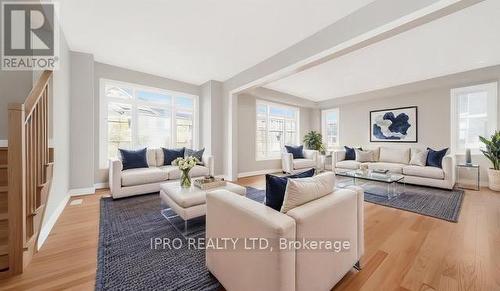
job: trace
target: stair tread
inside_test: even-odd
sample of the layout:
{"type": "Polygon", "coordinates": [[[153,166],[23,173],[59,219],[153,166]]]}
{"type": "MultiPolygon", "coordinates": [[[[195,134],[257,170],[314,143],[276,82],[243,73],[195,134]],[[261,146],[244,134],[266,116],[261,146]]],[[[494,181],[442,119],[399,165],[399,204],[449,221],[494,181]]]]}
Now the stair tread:
{"type": "Polygon", "coordinates": [[[0,213],[0,221],[8,220],[8,213],[6,212],[4,213],[0,213]]]}
{"type": "Polygon", "coordinates": [[[0,186],[0,193],[5,192],[9,191],[8,190],[8,186],[0,186]]]}
{"type": "Polygon", "coordinates": [[[9,249],[8,243],[4,243],[6,244],[0,244],[0,256],[7,255],[8,253],[8,247],[9,249]]]}
{"type": "Polygon", "coordinates": [[[8,168],[8,165],[6,164],[0,164],[0,169],[4,169],[8,168]]]}

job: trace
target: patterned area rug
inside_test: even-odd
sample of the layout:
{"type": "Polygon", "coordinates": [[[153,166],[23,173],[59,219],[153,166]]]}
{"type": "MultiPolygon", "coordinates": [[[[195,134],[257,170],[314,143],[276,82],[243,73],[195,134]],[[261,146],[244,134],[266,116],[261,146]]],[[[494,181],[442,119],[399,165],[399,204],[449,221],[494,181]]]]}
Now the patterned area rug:
{"type": "MultiPolygon", "coordinates": [[[[102,198],[100,206],[100,223],[98,253],[98,263],[96,279],[96,290],[216,290],[220,288],[220,283],[208,271],[205,266],[205,254],[203,249],[189,248],[185,238],[181,234],[171,223],[162,216],[159,195],[154,193],[145,195],[115,200],[111,198],[102,198]],[[168,241],[174,248],[175,241],[182,242],[180,249],[159,247],[154,249],[152,241],[156,238],[161,238],[163,243],[168,241]]],[[[263,203],[265,196],[265,191],[247,187],[247,197],[263,203]]]]}
{"type": "MultiPolygon", "coordinates": [[[[447,190],[435,188],[410,185],[406,185],[403,193],[396,197],[390,200],[383,196],[387,189],[387,184],[376,182],[370,182],[360,185],[365,191],[365,195],[364,200],[368,202],[399,209],[437,218],[456,223],[458,220],[465,191],[456,189],[452,190],[447,190]]],[[[336,184],[344,186],[352,183],[352,178],[336,176],[336,184]]],[[[401,190],[402,186],[397,187],[401,190]]]]}

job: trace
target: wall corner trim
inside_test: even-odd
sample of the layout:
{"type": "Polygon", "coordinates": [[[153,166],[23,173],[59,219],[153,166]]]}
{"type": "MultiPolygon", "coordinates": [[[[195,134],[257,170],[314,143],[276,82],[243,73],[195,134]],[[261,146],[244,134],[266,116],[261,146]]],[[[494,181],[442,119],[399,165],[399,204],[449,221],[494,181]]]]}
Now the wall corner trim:
{"type": "Polygon", "coordinates": [[[39,234],[38,243],[38,250],[41,250],[40,249],[49,235],[52,229],[56,223],[60,215],[61,215],[69,201],[71,195],[67,195],[59,204],[53,213],[47,221],[42,227],[39,234]]]}

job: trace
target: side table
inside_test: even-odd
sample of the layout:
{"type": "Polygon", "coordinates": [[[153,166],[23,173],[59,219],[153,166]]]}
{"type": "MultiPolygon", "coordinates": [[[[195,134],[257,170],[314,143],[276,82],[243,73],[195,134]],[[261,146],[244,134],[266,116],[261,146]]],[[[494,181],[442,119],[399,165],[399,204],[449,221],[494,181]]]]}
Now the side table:
{"type": "Polygon", "coordinates": [[[472,165],[464,164],[457,164],[456,167],[456,175],[457,187],[463,189],[469,189],[479,191],[480,189],[480,166],[478,165],[470,164],[472,165]],[[471,172],[471,171],[475,172],[475,175],[477,179],[475,179],[475,185],[469,185],[460,183],[460,170],[464,170],[464,168],[467,172],[471,172]]]}

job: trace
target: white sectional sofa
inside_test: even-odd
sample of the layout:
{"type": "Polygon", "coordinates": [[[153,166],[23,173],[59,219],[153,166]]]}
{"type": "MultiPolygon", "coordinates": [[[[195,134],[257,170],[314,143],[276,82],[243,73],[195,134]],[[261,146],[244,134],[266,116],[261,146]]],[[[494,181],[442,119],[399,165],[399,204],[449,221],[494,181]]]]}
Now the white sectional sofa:
{"type": "Polygon", "coordinates": [[[354,170],[359,169],[361,164],[367,164],[368,169],[386,169],[393,173],[401,174],[405,176],[405,183],[447,189],[452,189],[455,184],[455,158],[451,155],[446,155],[443,159],[442,164],[442,168],[427,166],[410,165],[410,160],[412,155],[412,151],[426,149],[418,149],[407,147],[400,147],[396,148],[390,147],[363,147],[363,149],[372,150],[374,154],[372,162],[362,162],[355,160],[345,160],[346,150],[337,150],[332,153],[332,168],[334,172],[336,169],[347,170],[354,170]]]}
{"type": "MultiPolygon", "coordinates": [[[[109,165],[109,185],[111,192],[113,198],[119,198],[143,194],[156,192],[160,191],[160,185],[163,183],[180,179],[181,173],[177,166],[170,165],[164,166],[163,149],[153,149],[147,148],[147,156],[148,168],[140,168],[123,170],[123,165],[121,159],[110,160],[109,165]]],[[[190,174],[191,177],[199,177],[209,175],[214,175],[214,161],[212,156],[207,155],[203,155],[203,165],[198,165],[191,169],[190,174]]]]}

